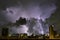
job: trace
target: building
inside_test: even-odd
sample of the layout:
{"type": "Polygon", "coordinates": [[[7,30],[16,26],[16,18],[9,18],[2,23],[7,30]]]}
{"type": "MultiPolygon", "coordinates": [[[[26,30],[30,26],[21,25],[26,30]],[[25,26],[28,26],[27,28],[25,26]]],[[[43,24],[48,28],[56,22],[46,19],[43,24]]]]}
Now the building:
{"type": "Polygon", "coordinates": [[[49,28],[49,39],[54,39],[54,30],[53,29],[54,25],[51,25],[49,28]]]}
{"type": "Polygon", "coordinates": [[[2,28],[2,36],[6,36],[4,37],[8,36],[8,28],[2,28]]]}

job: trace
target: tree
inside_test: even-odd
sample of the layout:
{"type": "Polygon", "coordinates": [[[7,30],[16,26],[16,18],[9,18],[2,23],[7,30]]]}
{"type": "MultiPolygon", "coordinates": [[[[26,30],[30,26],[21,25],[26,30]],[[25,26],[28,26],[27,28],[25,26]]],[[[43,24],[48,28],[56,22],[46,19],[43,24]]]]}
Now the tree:
{"type": "Polygon", "coordinates": [[[16,25],[22,25],[26,24],[26,19],[21,17],[20,16],[19,20],[16,21],[16,25]]]}

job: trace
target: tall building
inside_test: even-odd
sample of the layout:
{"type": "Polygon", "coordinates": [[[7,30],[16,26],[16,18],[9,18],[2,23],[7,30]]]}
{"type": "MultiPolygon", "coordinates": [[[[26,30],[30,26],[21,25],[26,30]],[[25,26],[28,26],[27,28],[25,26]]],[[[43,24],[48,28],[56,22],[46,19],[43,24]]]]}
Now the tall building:
{"type": "Polygon", "coordinates": [[[8,28],[2,28],[2,36],[6,36],[4,37],[8,36],[8,28]]]}
{"type": "Polygon", "coordinates": [[[49,28],[49,39],[54,39],[54,30],[53,29],[54,25],[51,25],[49,28]]]}

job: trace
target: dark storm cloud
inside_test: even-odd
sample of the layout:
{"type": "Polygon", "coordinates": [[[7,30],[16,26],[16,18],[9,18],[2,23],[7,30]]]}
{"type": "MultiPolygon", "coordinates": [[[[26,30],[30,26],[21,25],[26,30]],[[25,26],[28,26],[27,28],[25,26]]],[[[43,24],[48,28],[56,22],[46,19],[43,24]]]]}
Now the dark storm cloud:
{"type": "Polygon", "coordinates": [[[50,25],[53,24],[55,25],[54,28],[55,31],[59,33],[60,33],[60,17],[59,19],[60,15],[60,0],[57,0],[56,7],[57,5],[57,10],[53,13],[55,14],[53,14],[49,17],[48,22],[50,25]]]}
{"type": "MultiPolygon", "coordinates": [[[[11,9],[16,10],[16,9],[19,9],[18,7],[20,7],[20,8],[23,13],[23,14],[21,13],[20,15],[22,14],[22,15],[28,15],[28,16],[32,16],[32,17],[39,17],[39,16],[42,17],[44,19],[46,18],[46,16],[49,17],[52,12],[54,12],[54,11],[56,7],[55,7],[55,4],[54,5],[55,1],[54,0],[5,0],[3,1],[3,0],[0,0],[0,4],[1,4],[0,9],[2,7],[2,9],[6,9],[7,10],[7,8],[9,8],[8,10],[10,9],[9,7],[12,7],[11,9]],[[13,7],[15,7],[15,9],[13,7]],[[25,11],[25,13],[23,11],[25,11]],[[17,6],[17,8],[16,7],[17,6]],[[26,11],[27,11],[27,12],[26,11]]],[[[5,16],[7,14],[7,12],[3,12],[5,16]]],[[[17,13],[19,15],[19,14],[17,13]]],[[[12,16],[13,16],[13,15],[12,16]]]]}
{"type": "MultiPolygon", "coordinates": [[[[31,17],[37,18],[38,19],[41,18],[42,20],[45,20],[46,18],[50,17],[50,15],[56,10],[56,6],[55,6],[55,0],[5,0],[3,1],[3,0],[0,0],[0,4],[1,5],[0,8],[1,8],[1,11],[0,12],[1,12],[1,14],[3,14],[3,16],[1,16],[2,17],[2,19],[6,19],[6,21],[9,21],[9,22],[15,22],[16,20],[18,20],[21,15],[22,17],[29,18],[31,17]]],[[[5,21],[3,20],[3,21],[5,21]]],[[[24,29],[24,28],[23,29],[24,29]]]]}
{"type": "Polygon", "coordinates": [[[11,6],[18,5],[18,3],[21,3],[22,5],[26,5],[30,3],[30,4],[35,2],[35,4],[40,3],[41,5],[54,3],[56,1],[54,0],[0,0],[0,6],[1,4],[0,8],[3,8],[1,9],[8,7],[6,6],[11,6]]]}

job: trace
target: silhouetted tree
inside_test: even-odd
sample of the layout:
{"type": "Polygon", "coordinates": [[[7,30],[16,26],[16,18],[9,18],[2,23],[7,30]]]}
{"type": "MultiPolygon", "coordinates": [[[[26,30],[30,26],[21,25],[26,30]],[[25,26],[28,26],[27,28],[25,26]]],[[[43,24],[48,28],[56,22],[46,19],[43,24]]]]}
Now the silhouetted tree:
{"type": "Polygon", "coordinates": [[[18,25],[22,25],[26,24],[26,19],[21,17],[20,16],[19,20],[16,21],[17,26],[18,25]]]}

